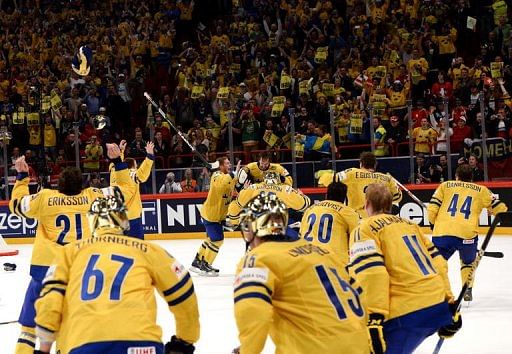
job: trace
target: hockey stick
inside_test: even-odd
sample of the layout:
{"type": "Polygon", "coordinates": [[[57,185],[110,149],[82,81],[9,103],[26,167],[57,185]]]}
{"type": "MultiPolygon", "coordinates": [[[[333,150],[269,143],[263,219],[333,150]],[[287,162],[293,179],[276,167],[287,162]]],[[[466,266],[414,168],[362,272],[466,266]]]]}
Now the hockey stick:
{"type": "MultiPolygon", "coordinates": [[[[459,311],[465,294],[467,290],[475,275],[476,270],[481,260],[485,253],[485,249],[486,249],[493,235],[494,231],[498,224],[505,216],[512,217],[512,212],[505,212],[497,214],[488,230],[484,240],[480,249],[477,254],[476,258],[473,262],[467,278],[459,294],[455,303],[456,312],[459,311]]],[[[444,338],[440,337],[432,354],[438,354],[444,342],[444,338]]]]}
{"type": "Polygon", "coordinates": [[[178,129],[177,128],[172,121],[168,119],[166,114],[159,106],[151,97],[147,92],[144,92],[144,96],[158,111],[162,117],[177,133],[181,138],[188,146],[191,150],[203,163],[207,167],[211,169],[213,168],[212,166],[201,153],[198,152],[195,147],[191,144],[183,133],[178,129]]]}
{"type": "Polygon", "coordinates": [[[503,252],[499,252],[487,251],[489,252],[484,252],[484,256],[492,258],[504,258],[504,254],[503,252]]]}
{"type": "Polygon", "coordinates": [[[5,325],[9,324],[18,323],[18,320],[12,320],[14,321],[10,321],[0,322],[0,325],[5,325]]]}
{"type": "Polygon", "coordinates": [[[418,198],[408,189],[394,177],[390,175],[398,186],[410,196],[412,200],[421,206],[426,209],[428,207],[418,198]]]}

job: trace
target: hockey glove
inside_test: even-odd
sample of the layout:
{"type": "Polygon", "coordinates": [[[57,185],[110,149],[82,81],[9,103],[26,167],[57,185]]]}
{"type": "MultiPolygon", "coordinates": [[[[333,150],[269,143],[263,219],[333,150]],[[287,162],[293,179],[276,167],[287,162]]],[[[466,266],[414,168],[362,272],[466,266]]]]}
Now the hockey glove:
{"type": "Polygon", "coordinates": [[[190,354],[194,353],[195,347],[191,344],[180,339],[174,335],[173,337],[172,335],[171,341],[166,343],[165,346],[165,354],[190,354]]]}
{"type": "Polygon", "coordinates": [[[370,340],[370,349],[372,354],[383,354],[386,350],[386,345],[383,332],[383,328],[384,316],[381,314],[374,313],[369,315],[367,326],[369,334],[370,340]]]}
{"type": "Polygon", "coordinates": [[[439,329],[438,334],[441,338],[450,338],[454,336],[460,329],[462,326],[462,320],[460,312],[455,304],[450,304],[450,311],[452,315],[452,323],[439,329]]]}

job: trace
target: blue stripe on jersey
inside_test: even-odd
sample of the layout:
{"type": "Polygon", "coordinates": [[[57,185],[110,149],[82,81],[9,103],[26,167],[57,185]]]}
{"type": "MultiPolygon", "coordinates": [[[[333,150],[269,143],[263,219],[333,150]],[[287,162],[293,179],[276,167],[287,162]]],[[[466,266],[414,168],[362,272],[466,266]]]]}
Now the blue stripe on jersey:
{"type": "Polygon", "coordinates": [[[255,292],[250,292],[235,297],[234,299],[234,303],[236,303],[241,300],[246,299],[252,299],[256,298],[257,299],[261,299],[265,301],[270,304],[272,304],[272,301],[270,297],[264,294],[255,292]]]}
{"type": "Polygon", "coordinates": [[[65,291],[64,289],[56,288],[50,288],[49,290],[40,296],[40,298],[41,298],[45,296],[50,293],[50,292],[55,291],[59,293],[64,296],[65,296],[65,291]]]}
{"type": "Polygon", "coordinates": [[[21,338],[20,338],[16,341],[19,343],[27,344],[28,345],[34,348],[35,348],[35,342],[32,342],[28,340],[21,338]]]}
{"type": "Polygon", "coordinates": [[[438,251],[434,251],[436,252],[431,253],[431,258],[434,258],[442,254],[438,251]]]}
{"type": "Polygon", "coordinates": [[[163,294],[164,296],[168,296],[174,293],[180,289],[187,283],[190,278],[190,274],[188,272],[180,281],[170,288],[164,291],[163,294]]]}
{"type": "Polygon", "coordinates": [[[352,262],[349,266],[349,267],[353,267],[364,260],[374,257],[378,257],[383,259],[383,256],[380,254],[376,252],[374,253],[373,253],[361,256],[356,258],[356,260],[352,262]]]}
{"type": "Polygon", "coordinates": [[[377,266],[385,266],[384,262],[380,261],[375,261],[363,265],[355,270],[355,274],[357,274],[368,268],[369,268],[377,266]]]}
{"type": "Polygon", "coordinates": [[[251,286],[256,286],[265,288],[267,292],[270,296],[272,295],[272,291],[264,284],[259,282],[248,282],[242,284],[236,288],[234,290],[235,293],[240,290],[251,286]]]}
{"type": "Polygon", "coordinates": [[[59,280],[50,280],[43,282],[43,286],[45,286],[55,284],[67,286],[67,283],[59,280]]]}
{"type": "Polygon", "coordinates": [[[170,301],[168,301],[168,305],[170,306],[174,306],[178,305],[186,300],[192,295],[194,294],[194,287],[192,283],[191,286],[185,293],[184,293],[180,296],[174,300],[170,301]]]}

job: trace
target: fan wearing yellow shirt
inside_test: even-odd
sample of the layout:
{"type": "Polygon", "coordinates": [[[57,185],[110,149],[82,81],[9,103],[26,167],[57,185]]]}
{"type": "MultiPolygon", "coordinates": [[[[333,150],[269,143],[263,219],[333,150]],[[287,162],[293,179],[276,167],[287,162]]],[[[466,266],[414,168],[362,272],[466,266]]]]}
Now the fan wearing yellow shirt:
{"type": "MultiPolygon", "coordinates": [[[[207,239],[201,245],[189,270],[204,276],[218,276],[219,270],[212,267],[214,261],[224,240],[224,233],[222,224],[226,219],[233,192],[235,188],[236,178],[236,174],[231,171],[231,165],[230,160],[226,157],[220,157],[214,165],[219,170],[212,174],[209,191],[206,199],[202,206],[200,213],[202,223],[206,230],[207,239]]],[[[240,166],[240,160],[237,165],[237,173],[240,166]]]]}
{"type": "Polygon", "coordinates": [[[242,185],[248,180],[252,183],[256,183],[263,182],[263,177],[266,172],[277,172],[280,176],[281,182],[291,186],[293,182],[292,178],[289,173],[284,167],[277,163],[270,163],[270,154],[266,152],[261,153],[257,162],[252,162],[240,169],[238,176],[238,183],[242,185]]]}
{"type": "Polygon", "coordinates": [[[39,354],[47,354],[55,340],[58,353],[143,353],[162,354],[166,353],[189,354],[194,352],[193,344],[198,340],[200,331],[198,305],[190,275],[178,261],[160,246],[123,235],[123,231],[130,226],[123,201],[118,197],[110,196],[94,200],[87,216],[90,229],[94,231],[92,237],[71,243],[59,250],[45,277],[39,299],[36,303],[36,333],[41,342],[39,354]],[[176,334],[165,346],[161,343],[162,331],[156,322],[157,308],[154,287],[165,300],[176,321],[176,334]]]}
{"type": "Polygon", "coordinates": [[[357,226],[359,222],[359,215],[351,208],[343,204],[345,203],[347,193],[347,189],[346,185],[340,182],[334,182],[328,185],[326,199],[309,207],[304,214],[301,222],[299,234],[305,240],[319,246],[327,245],[335,252],[344,264],[348,264],[348,255],[349,235],[357,226]]]}
{"type": "Polygon", "coordinates": [[[368,215],[354,231],[350,239],[350,258],[349,271],[355,278],[362,288],[368,317],[368,327],[372,352],[378,354],[398,354],[411,353],[429,336],[439,331],[440,336],[445,337],[453,336],[462,324],[460,316],[456,311],[455,305],[449,306],[453,301],[445,260],[430,240],[423,235],[418,225],[410,221],[390,214],[393,198],[387,186],[381,183],[369,184],[366,193],[365,207],[368,215]]]}
{"type": "Polygon", "coordinates": [[[112,188],[101,189],[91,188],[82,189],[82,175],[79,169],[69,167],[63,170],[59,177],[58,190],[44,189],[36,194],[30,194],[28,185],[30,180],[28,176],[29,169],[24,156],[15,160],[15,168],[18,174],[9,204],[9,208],[12,213],[24,218],[32,218],[38,221],[30,265],[30,273],[31,279],[26,292],[19,318],[21,326],[21,333],[14,354],[32,354],[35,343],[35,313],[34,302],[38,298],[43,278],[55,255],[59,248],[72,241],[90,237],[91,232],[83,216],[88,210],[94,199],[115,192],[112,188]]]}
{"type": "Polygon", "coordinates": [[[438,133],[430,125],[427,118],[421,118],[421,126],[413,129],[412,135],[415,143],[414,146],[414,153],[421,153],[430,154],[432,151],[432,145],[436,142],[438,133]]]}
{"type": "Polygon", "coordinates": [[[379,182],[387,185],[393,197],[393,204],[398,205],[402,198],[401,190],[399,189],[392,176],[374,171],[376,170],[377,160],[374,154],[370,152],[363,152],[360,156],[360,168],[351,168],[337,173],[335,176],[336,181],[346,184],[348,189],[347,194],[347,205],[353,209],[359,214],[361,218],[366,218],[367,216],[365,209],[365,195],[366,189],[370,184],[379,182]]]}
{"type": "Polygon", "coordinates": [[[240,346],[235,352],[242,353],[261,353],[268,335],[272,337],[277,353],[309,354],[313,353],[332,354],[346,353],[357,354],[370,354],[367,331],[365,324],[366,316],[357,286],[349,276],[337,254],[326,247],[311,244],[304,240],[295,240],[286,234],[288,214],[286,207],[278,198],[276,194],[263,192],[249,202],[241,215],[241,229],[244,240],[249,243],[250,249],[239,263],[234,283],[234,311],[239,334],[240,346]]]}
{"type": "MultiPolygon", "coordinates": [[[[509,210],[507,206],[493,195],[487,187],[472,183],[472,168],[468,165],[460,165],[456,171],[456,181],[448,181],[440,184],[434,193],[427,208],[429,222],[434,225],[432,236],[432,240],[445,259],[449,259],[455,251],[459,252],[461,264],[461,274],[462,282],[466,283],[472,264],[476,257],[478,240],[478,223],[481,212],[484,208],[495,214],[509,210]]],[[[463,298],[467,301],[472,301],[472,282],[463,298]]]]}
{"type": "Polygon", "coordinates": [[[408,61],[407,66],[408,72],[411,79],[412,87],[411,86],[412,94],[412,98],[423,98],[426,87],[426,76],[429,69],[429,65],[425,58],[420,57],[419,50],[416,48],[412,50],[412,58],[408,61]]]}

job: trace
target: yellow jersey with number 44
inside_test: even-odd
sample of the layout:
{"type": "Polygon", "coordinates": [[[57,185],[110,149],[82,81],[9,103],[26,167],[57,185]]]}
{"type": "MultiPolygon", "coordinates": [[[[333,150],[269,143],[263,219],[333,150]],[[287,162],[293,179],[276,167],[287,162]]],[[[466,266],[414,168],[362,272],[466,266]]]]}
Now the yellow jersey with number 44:
{"type": "Polygon", "coordinates": [[[432,306],[453,298],[447,274],[447,265],[445,260],[430,240],[423,235],[418,225],[395,215],[381,214],[364,219],[351,235],[350,242],[350,272],[357,280],[363,290],[364,297],[369,313],[380,313],[388,320],[432,306]]]}
{"type": "Polygon", "coordinates": [[[482,209],[486,208],[493,213],[498,213],[507,211],[507,206],[496,197],[492,193],[487,187],[470,182],[456,181],[448,181],[439,185],[431,199],[427,209],[429,222],[434,225],[432,236],[454,236],[466,239],[474,238],[478,233],[478,222],[482,209]]]}
{"type": "Polygon", "coordinates": [[[365,208],[365,194],[367,186],[373,183],[383,183],[388,187],[393,197],[393,204],[397,204],[401,201],[402,197],[401,191],[390,175],[359,168],[351,168],[336,174],[336,180],[347,185],[347,204],[357,212],[362,218],[366,218],[367,214],[365,208]]]}
{"type": "Polygon", "coordinates": [[[262,352],[268,333],[272,337],[277,353],[309,354],[313,353],[332,354],[347,353],[358,354],[369,353],[368,337],[366,326],[367,317],[359,294],[357,285],[352,282],[338,256],[325,247],[314,245],[303,240],[277,242],[267,241],[247,253],[238,265],[234,286],[235,317],[239,333],[240,353],[258,353],[262,352]]]}
{"type": "Polygon", "coordinates": [[[55,337],[58,349],[63,353],[69,353],[72,349],[89,344],[124,340],[161,342],[162,330],[156,323],[157,307],[154,291],[155,287],[167,303],[176,320],[176,336],[192,344],[199,338],[199,317],[197,301],[191,277],[184,267],[160,246],[131,237],[117,234],[112,234],[107,230],[99,230],[94,237],[69,244],[59,249],[55,259],[44,280],[40,296],[36,303],[36,325],[48,336],[55,337]]]}
{"type": "Polygon", "coordinates": [[[9,206],[11,212],[21,217],[37,219],[38,223],[32,255],[30,275],[38,279],[42,279],[46,271],[46,267],[50,265],[58,248],[70,242],[90,237],[91,233],[86,217],[92,202],[97,198],[109,194],[108,189],[87,188],[75,195],[66,195],[56,190],[44,189],[35,194],[30,194],[28,185],[29,177],[16,181],[9,206]]]}
{"type": "Polygon", "coordinates": [[[229,203],[231,202],[231,194],[236,183],[236,179],[232,173],[224,173],[217,171],[211,176],[210,188],[206,199],[201,208],[200,214],[203,219],[210,222],[220,222],[225,220],[228,210],[229,203]]]}
{"type": "Polygon", "coordinates": [[[356,228],[359,222],[359,216],[353,209],[342,204],[342,203],[330,200],[324,200],[308,208],[304,214],[301,223],[299,233],[303,239],[317,245],[328,245],[341,259],[346,265],[348,261],[349,254],[348,249],[350,233],[356,228]]]}

